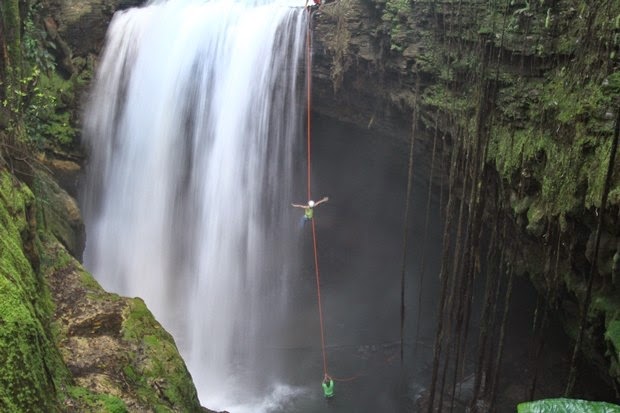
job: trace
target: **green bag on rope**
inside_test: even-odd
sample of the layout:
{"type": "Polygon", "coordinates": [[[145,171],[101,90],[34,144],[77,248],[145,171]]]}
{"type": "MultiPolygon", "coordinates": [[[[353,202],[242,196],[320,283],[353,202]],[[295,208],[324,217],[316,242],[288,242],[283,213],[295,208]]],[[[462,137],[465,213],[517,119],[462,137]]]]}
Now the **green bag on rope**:
{"type": "Polygon", "coordinates": [[[596,402],[574,399],[559,398],[557,399],[550,399],[520,403],[517,407],[518,413],[620,413],[620,406],[614,404],[603,402],[596,402]]]}

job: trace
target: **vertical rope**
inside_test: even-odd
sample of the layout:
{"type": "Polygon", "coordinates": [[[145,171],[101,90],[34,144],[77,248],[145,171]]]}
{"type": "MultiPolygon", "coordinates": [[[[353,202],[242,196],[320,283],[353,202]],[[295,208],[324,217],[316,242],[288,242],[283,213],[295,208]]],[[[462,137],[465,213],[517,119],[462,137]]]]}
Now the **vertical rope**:
{"type": "Polygon", "coordinates": [[[325,348],[325,339],[322,307],[320,287],[320,279],[318,262],[317,245],[317,241],[314,217],[311,221],[312,227],[314,258],[315,269],[317,290],[317,295],[319,315],[320,328],[321,344],[322,351],[323,365],[324,376],[327,377],[328,375],[327,360],[325,348]]]}
{"type": "MultiPolygon", "coordinates": [[[[308,23],[306,41],[306,59],[307,65],[306,69],[307,95],[307,198],[311,201],[311,109],[311,69],[312,65],[311,54],[311,14],[308,10],[308,23]]],[[[311,220],[315,274],[317,291],[317,297],[319,317],[322,356],[324,377],[328,377],[327,360],[325,346],[325,339],[323,315],[320,286],[320,274],[318,261],[317,238],[314,216],[311,220]]]]}
{"type": "Polygon", "coordinates": [[[310,10],[308,7],[308,21],[306,41],[306,59],[307,67],[306,72],[307,94],[307,199],[311,201],[311,146],[310,148],[311,140],[311,77],[312,58],[311,51],[311,26],[312,22],[310,10]]]}

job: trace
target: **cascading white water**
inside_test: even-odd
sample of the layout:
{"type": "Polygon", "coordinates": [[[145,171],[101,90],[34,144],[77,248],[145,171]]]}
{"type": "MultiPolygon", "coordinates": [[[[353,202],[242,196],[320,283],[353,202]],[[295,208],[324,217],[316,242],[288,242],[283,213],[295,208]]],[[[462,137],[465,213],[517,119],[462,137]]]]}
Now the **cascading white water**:
{"type": "Polygon", "coordinates": [[[85,263],[105,288],[126,295],[143,297],[158,319],[173,333],[197,386],[202,403],[212,408],[228,408],[231,404],[262,403],[258,394],[266,394],[275,382],[275,365],[261,354],[261,349],[287,312],[287,279],[297,256],[297,233],[290,228],[299,212],[290,207],[294,187],[304,182],[299,169],[303,135],[301,124],[303,84],[297,84],[304,52],[306,17],[301,2],[245,2],[229,0],[172,0],[153,2],[144,7],[117,13],[109,27],[107,41],[84,119],[84,139],[90,151],[88,178],[83,201],[87,232],[85,263]]]}

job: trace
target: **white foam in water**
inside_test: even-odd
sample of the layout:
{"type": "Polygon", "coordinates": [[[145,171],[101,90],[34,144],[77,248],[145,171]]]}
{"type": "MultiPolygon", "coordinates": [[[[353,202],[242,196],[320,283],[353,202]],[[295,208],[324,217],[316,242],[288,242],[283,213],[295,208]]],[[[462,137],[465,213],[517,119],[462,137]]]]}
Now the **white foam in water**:
{"type": "Polygon", "coordinates": [[[282,399],[295,396],[297,389],[277,384],[277,363],[260,352],[278,337],[274,332],[288,311],[287,279],[297,258],[297,232],[290,230],[299,212],[290,207],[303,155],[303,64],[306,18],[301,0],[268,2],[173,0],[152,2],[148,6],[117,13],[113,18],[84,120],[84,140],[90,151],[88,178],[82,201],[87,229],[85,263],[105,288],[129,296],[140,296],[174,336],[196,384],[202,404],[216,410],[256,403],[249,411],[271,411],[282,399]]]}
{"type": "Polygon", "coordinates": [[[287,408],[292,405],[295,400],[303,395],[307,395],[308,389],[280,384],[276,384],[267,395],[267,396],[250,403],[235,405],[229,407],[230,411],[236,413],[257,413],[280,412],[292,411],[287,408]]]}

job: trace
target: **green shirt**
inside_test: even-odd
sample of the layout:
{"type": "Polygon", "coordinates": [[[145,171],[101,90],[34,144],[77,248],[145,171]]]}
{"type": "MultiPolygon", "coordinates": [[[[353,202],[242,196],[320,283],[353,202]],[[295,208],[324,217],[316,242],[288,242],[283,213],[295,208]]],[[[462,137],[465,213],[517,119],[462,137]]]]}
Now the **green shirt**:
{"type": "Polygon", "coordinates": [[[327,398],[333,397],[334,393],[334,383],[332,379],[331,378],[327,384],[324,380],[322,383],[322,387],[324,392],[324,396],[327,398]]]}
{"type": "Polygon", "coordinates": [[[308,219],[312,219],[313,217],[313,208],[309,208],[309,207],[304,209],[305,218],[308,219]]]}

